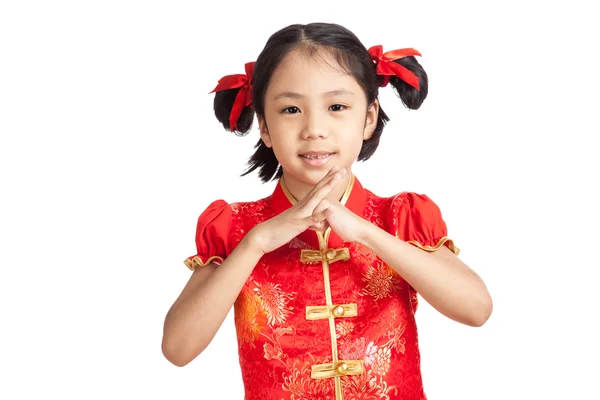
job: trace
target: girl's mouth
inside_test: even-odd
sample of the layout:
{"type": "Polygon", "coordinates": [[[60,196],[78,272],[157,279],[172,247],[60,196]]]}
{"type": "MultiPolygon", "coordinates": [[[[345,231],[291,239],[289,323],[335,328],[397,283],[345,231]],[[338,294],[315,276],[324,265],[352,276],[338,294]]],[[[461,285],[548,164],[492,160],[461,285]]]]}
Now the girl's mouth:
{"type": "Polygon", "coordinates": [[[315,152],[309,152],[300,155],[301,159],[308,165],[317,167],[322,166],[328,163],[333,157],[335,153],[315,152]]]}

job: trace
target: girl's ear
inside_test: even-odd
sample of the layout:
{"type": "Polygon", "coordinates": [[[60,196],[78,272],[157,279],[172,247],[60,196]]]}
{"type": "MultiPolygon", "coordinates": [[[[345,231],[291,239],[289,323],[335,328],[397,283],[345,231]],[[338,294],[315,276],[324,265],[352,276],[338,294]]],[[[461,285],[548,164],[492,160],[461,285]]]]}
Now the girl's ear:
{"type": "Polygon", "coordinates": [[[366,119],[363,136],[363,140],[367,140],[371,138],[377,126],[379,110],[379,104],[377,98],[372,104],[368,106],[366,119]]]}
{"type": "Polygon", "coordinates": [[[260,134],[260,136],[265,145],[269,148],[273,147],[272,146],[270,134],[268,133],[268,129],[264,117],[257,115],[257,119],[259,124],[260,134]]]}

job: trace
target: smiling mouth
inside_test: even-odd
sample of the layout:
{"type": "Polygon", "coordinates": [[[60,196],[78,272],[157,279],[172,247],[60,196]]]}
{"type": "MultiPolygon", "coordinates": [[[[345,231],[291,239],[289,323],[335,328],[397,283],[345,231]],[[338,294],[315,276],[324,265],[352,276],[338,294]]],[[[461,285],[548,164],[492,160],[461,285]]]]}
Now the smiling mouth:
{"type": "Polygon", "coordinates": [[[315,153],[311,153],[300,154],[300,158],[301,157],[308,159],[324,159],[336,153],[321,153],[323,152],[315,153]]]}

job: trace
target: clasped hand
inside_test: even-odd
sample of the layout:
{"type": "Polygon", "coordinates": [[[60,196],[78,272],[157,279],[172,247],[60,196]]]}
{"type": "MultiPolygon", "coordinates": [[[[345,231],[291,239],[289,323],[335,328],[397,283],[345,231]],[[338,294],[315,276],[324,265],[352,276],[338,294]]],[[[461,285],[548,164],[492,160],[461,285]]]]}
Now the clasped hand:
{"type": "Polygon", "coordinates": [[[346,174],[346,170],[334,166],[313,188],[310,192],[290,208],[278,215],[254,227],[246,236],[265,254],[270,252],[282,246],[307,229],[318,230],[325,230],[329,226],[343,240],[347,242],[359,242],[367,227],[367,221],[349,210],[337,200],[331,200],[326,198],[346,174]]]}

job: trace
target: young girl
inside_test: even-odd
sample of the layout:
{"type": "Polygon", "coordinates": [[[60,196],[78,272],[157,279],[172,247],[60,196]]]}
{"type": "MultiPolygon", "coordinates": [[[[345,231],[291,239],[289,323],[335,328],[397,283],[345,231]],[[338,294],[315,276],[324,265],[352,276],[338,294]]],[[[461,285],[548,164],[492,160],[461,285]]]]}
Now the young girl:
{"type": "Polygon", "coordinates": [[[415,313],[418,293],[442,314],[465,325],[482,326],[491,314],[492,300],[481,278],[457,257],[459,251],[447,234],[446,225],[436,204],[427,196],[405,191],[390,197],[379,197],[366,189],[351,171],[355,160],[366,160],[376,151],[387,118],[378,101],[378,88],[391,84],[407,108],[418,109],[427,95],[427,75],[414,56],[420,55],[414,48],[384,52],[380,45],[366,49],[352,32],[336,24],[291,25],[272,35],[255,63],[246,64],[246,74],[224,76],[215,89],[215,114],[225,128],[243,135],[249,131],[256,113],[261,137],[245,175],[257,168],[262,181],[278,180],[272,195],[253,202],[228,203],[221,199],[213,201],[198,218],[196,237],[197,253],[184,260],[193,274],[166,316],[162,347],[165,357],[178,367],[188,364],[209,345],[233,304],[240,362],[246,399],[392,399],[417,400],[426,399],[422,385],[415,313]]]}

